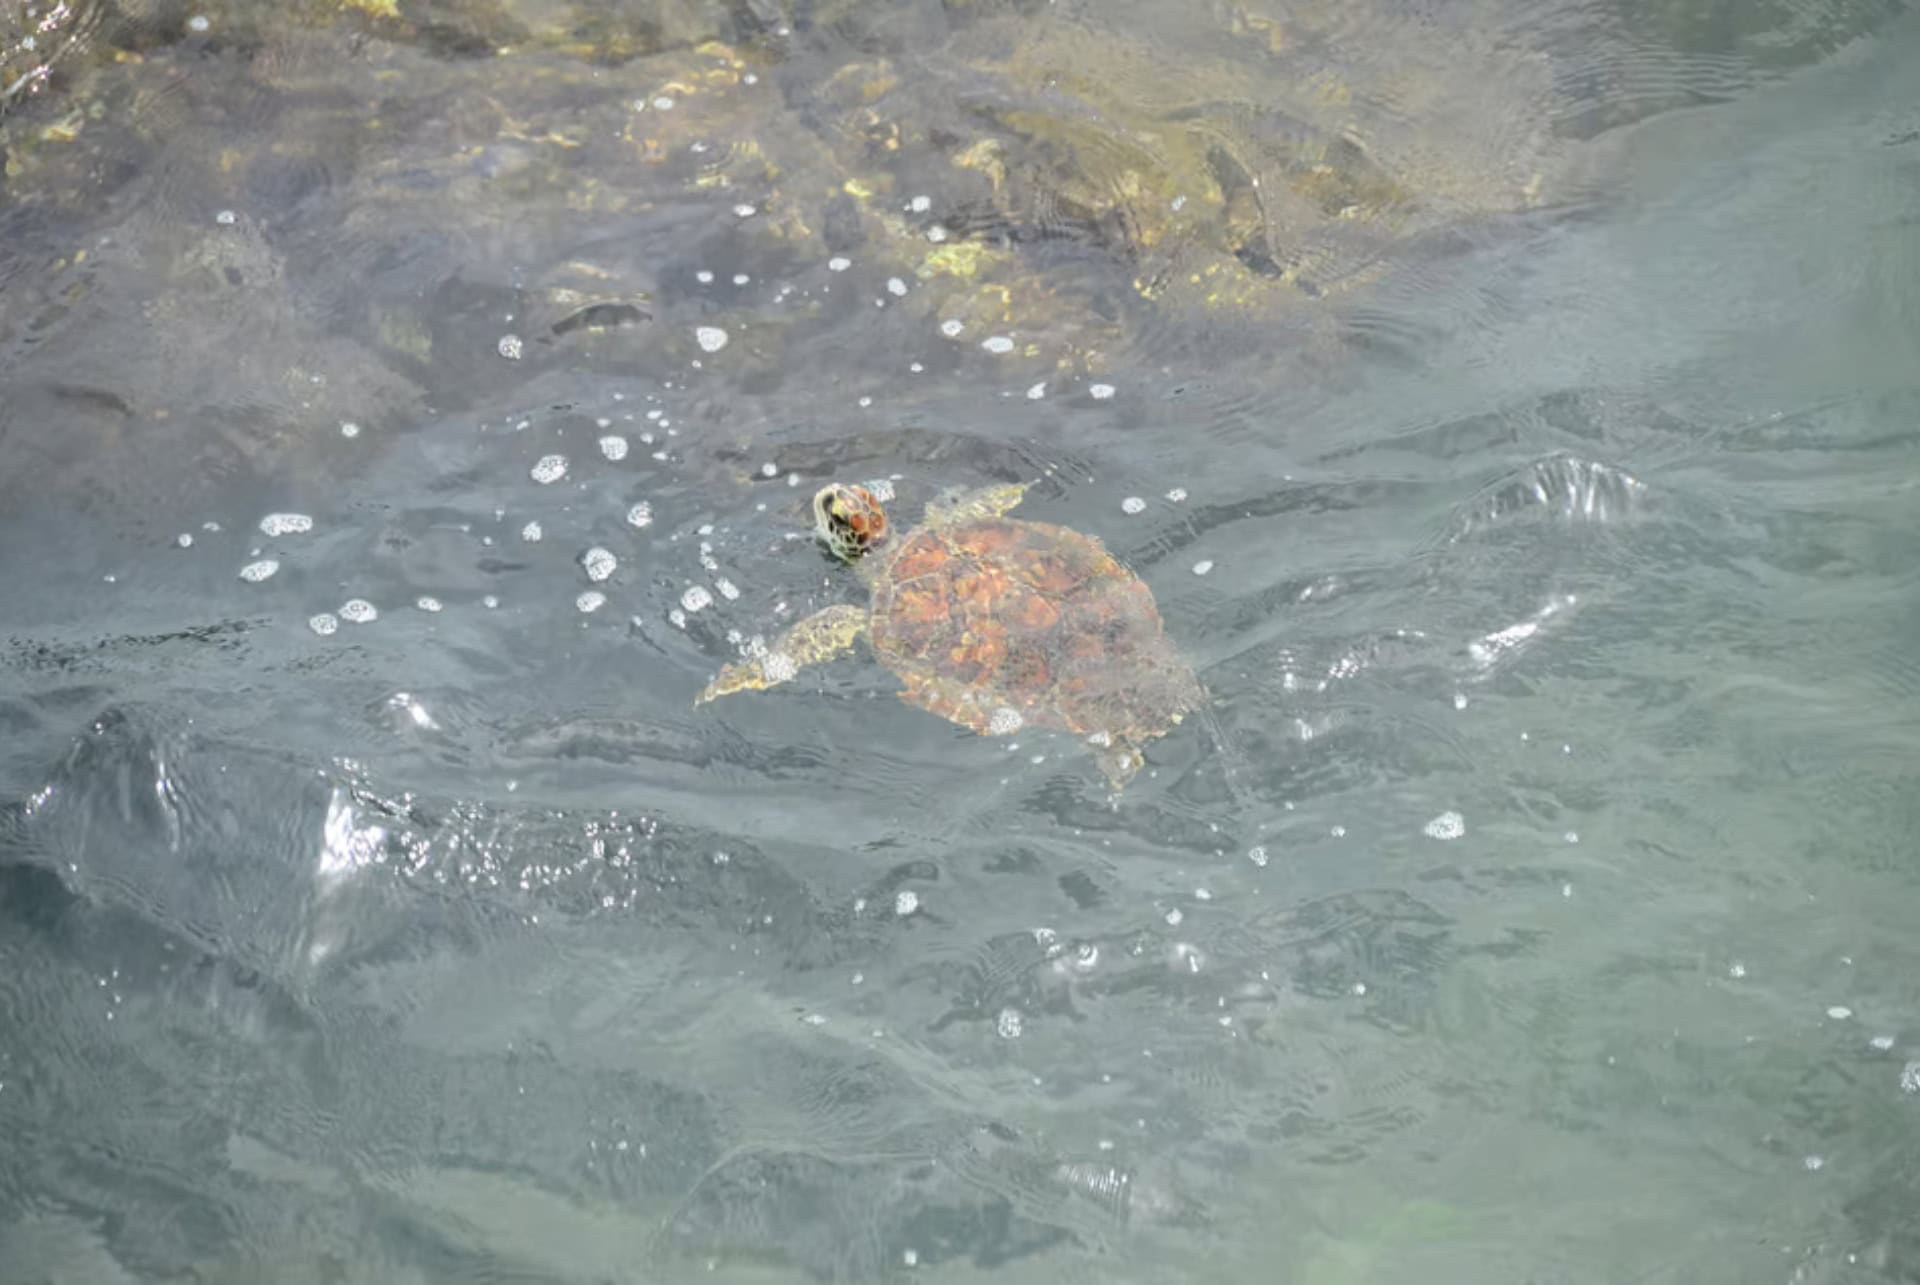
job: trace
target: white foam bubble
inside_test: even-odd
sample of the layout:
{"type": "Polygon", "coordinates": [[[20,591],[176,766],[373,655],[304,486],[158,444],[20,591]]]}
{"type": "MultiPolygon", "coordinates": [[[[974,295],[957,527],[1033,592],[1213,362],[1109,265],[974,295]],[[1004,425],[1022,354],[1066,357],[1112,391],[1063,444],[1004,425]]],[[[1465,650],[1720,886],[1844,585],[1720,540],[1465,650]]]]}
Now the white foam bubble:
{"type": "Polygon", "coordinates": [[[902,890],[896,894],[895,905],[895,914],[902,917],[911,915],[916,912],[919,906],[919,899],[917,893],[912,890],[902,890]]]}
{"type": "Polygon", "coordinates": [[[524,346],[523,340],[519,336],[509,333],[501,337],[497,344],[497,350],[500,356],[509,360],[519,360],[523,356],[524,346]]]}
{"type": "Polygon", "coordinates": [[[580,561],[589,579],[596,583],[604,581],[614,574],[618,564],[616,556],[604,547],[594,546],[585,551],[581,556],[580,561]]]}
{"type": "Polygon", "coordinates": [[[318,635],[323,637],[331,635],[336,632],[339,626],[339,620],[331,613],[323,612],[310,617],[308,624],[310,629],[318,635]]]}
{"type": "Polygon", "coordinates": [[[1021,1036],[1023,1029],[1023,1015],[1019,1009],[1009,1006],[1000,1010],[996,1022],[996,1031],[1002,1039],[1016,1039],[1021,1036]]]}
{"type": "Polygon", "coordinates": [[[947,319],[941,323],[940,330],[943,335],[950,338],[957,337],[964,331],[964,323],[957,319],[947,319]]]}
{"type": "Polygon", "coordinates": [[[627,523],[637,528],[645,528],[651,525],[653,521],[653,517],[650,502],[640,501],[631,506],[626,516],[627,523]]]}
{"type": "Polygon", "coordinates": [[[280,570],[280,561],[273,559],[261,559],[249,563],[242,567],[238,574],[241,580],[251,583],[257,583],[270,578],[280,570]]]}
{"type": "Polygon", "coordinates": [[[1046,391],[1046,385],[1044,381],[1031,385],[1025,393],[1028,400],[1038,400],[1044,398],[1046,391]]]}
{"type": "Polygon", "coordinates": [[[356,624],[366,624],[376,620],[378,616],[377,608],[366,599],[356,598],[343,603],[338,610],[339,617],[344,621],[356,624]]]}
{"type": "Polygon", "coordinates": [[[1256,845],[1248,850],[1248,859],[1257,867],[1264,868],[1270,861],[1268,851],[1264,845],[1256,845]]]}
{"type": "Polygon", "coordinates": [[[628,455],[629,443],[625,437],[615,434],[609,434],[599,438],[598,445],[603,455],[607,460],[615,462],[623,460],[628,455]]]}
{"type": "Polygon", "coordinates": [[[907,283],[901,278],[896,276],[888,279],[886,287],[889,292],[896,297],[904,297],[908,291],[907,283]]]}
{"type": "Polygon", "coordinates": [[[694,585],[684,590],[680,600],[682,606],[688,613],[695,613],[710,605],[713,601],[711,593],[703,586],[694,585]]]}
{"type": "Polygon", "coordinates": [[[695,329],[696,341],[702,350],[708,353],[716,353],[726,347],[730,338],[726,330],[715,326],[702,326],[695,329]]]}
{"type": "Polygon", "coordinates": [[[851,260],[843,256],[834,256],[827,262],[829,270],[836,273],[846,271],[851,265],[851,260]]]}
{"type": "Polygon", "coordinates": [[[313,520],[309,515],[293,513],[274,513],[263,517],[259,523],[259,529],[268,536],[274,537],[311,532],[313,520]]]}
{"type": "Polygon", "coordinates": [[[548,485],[565,477],[568,470],[568,461],[565,455],[558,454],[548,454],[539,459],[530,470],[531,479],[540,485],[548,485]]]}
{"type": "Polygon", "coordinates": [[[1195,576],[1204,576],[1210,573],[1215,564],[1210,560],[1202,560],[1195,563],[1192,569],[1195,576]]]}
{"type": "Polygon", "coordinates": [[[1463,815],[1456,811],[1446,811],[1433,818],[1423,828],[1423,833],[1432,838],[1445,841],[1454,840],[1464,836],[1465,826],[1463,815]]]}
{"type": "Polygon", "coordinates": [[[576,599],[576,608],[583,613],[592,613],[604,606],[607,600],[606,595],[596,590],[588,590],[579,594],[576,599]]]}
{"type": "Polygon", "coordinates": [[[1007,735],[1015,733],[1024,726],[1024,716],[1017,710],[1008,706],[1001,706],[993,711],[990,717],[988,730],[990,735],[1007,735]]]}
{"type": "Polygon", "coordinates": [[[1103,383],[1095,383],[1089,387],[1089,395],[1096,400],[1107,400],[1115,396],[1117,390],[1114,385],[1103,383]]]}
{"type": "Polygon", "coordinates": [[[1135,496],[1129,496],[1122,500],[1121,506],[1124,513],[1131,515],[1142,513],[1146,507],[1146,502],[1143,497],[1135,496]]]}
{"type": "Polygon", "coordinates": [[[416,601],[416,607],[420,610],[430,613],[440,613],[443,609],[443,603],[433,596],[421,596],[416,601]]]}
{"type": "Polygon", "coordinates": [[[995,335],[982,340],[981,347],[990,353],[1003,354],[1013,351],[1014,342],[1009,336],[995,335]]]}
{"type": "Polygon", "coordinates": [[[544,533],[540,521],[534,520],[526,523],[520,533],[520,537],[524,542],[533,543],[542,541],[544,533]]]}

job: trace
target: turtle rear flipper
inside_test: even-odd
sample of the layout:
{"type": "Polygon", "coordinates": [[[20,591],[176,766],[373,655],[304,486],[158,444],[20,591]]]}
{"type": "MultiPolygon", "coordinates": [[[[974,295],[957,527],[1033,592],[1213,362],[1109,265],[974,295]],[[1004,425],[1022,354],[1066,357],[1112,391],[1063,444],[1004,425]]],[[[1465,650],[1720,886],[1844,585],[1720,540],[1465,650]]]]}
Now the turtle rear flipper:
{"type": "Polygon", "coordinates": [[[1145,764],[1144,754],[1135,745],[1121,741],[1104,748],[1096,748],[1094,752],[1098,763],[1114,794],[1121,793],[1145,764]]]}
{"type": "Polygon", "coordinates": [[[903,676],[904,685],[897,695],[905,703],[919,707],[983,736],[1005,736],[1014,734],[1027,724],[1025,716],[991,692],[971,687],[928,672],[915,672],[903,676]]]}

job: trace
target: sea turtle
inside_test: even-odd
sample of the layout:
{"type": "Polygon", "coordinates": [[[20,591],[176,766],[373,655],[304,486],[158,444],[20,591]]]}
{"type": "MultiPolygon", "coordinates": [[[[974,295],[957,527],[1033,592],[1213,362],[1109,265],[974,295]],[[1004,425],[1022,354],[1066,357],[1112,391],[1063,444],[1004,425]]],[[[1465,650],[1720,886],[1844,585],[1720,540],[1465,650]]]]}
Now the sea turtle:
{"type": "Polygon", "coordinates": [[[835,483],[822,488],[812,500],[817,535],[833,554],[855,566],[872,593],[870,604],[831,605],[796,623],[762,653],[728,666],[701,692],[695,704],[792,680],[801,667],[839,655],[865,634],[878,658],[904,681],[900,697],[983,735],[1007,735],[1027,726],[1065,730],[1085,739],[1117,793],[1144,763],[1139,745],[1166,733],[1206,699],[1203,687],[1166,635],[1150,589],[1092,537],[1058,525],[1006,517],[1027,491],[1027,484],[1000,485],[935,499],[917,529],[895,534],[877,497],[865,487],[835,483]]]}

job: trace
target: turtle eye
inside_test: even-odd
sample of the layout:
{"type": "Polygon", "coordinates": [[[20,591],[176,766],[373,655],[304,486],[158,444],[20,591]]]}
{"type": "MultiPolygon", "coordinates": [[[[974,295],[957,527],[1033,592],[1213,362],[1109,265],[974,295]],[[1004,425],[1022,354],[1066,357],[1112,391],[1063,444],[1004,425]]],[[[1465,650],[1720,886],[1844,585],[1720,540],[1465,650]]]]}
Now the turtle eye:
{"type": "Polygon", "coordinates": [[[827,524],[830,542],[843,548],[858,549],[864,545],[865,538],[856,515],[850,515],[838,501],[833,501],[827,507],[827,524]]]}

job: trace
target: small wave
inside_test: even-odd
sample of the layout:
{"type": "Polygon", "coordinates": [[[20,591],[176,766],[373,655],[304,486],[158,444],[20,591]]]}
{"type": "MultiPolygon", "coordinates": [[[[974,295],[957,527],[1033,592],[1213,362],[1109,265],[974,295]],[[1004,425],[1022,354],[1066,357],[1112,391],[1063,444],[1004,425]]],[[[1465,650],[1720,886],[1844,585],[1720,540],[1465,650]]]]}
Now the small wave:
{"type": "Polygon", "coordinates": [[[1534,518],[1609,525],[1630,520],[1643,504],[1647,485],[1618,467],[1563,454],[1532,463],[1496,481],[1456,513],[1447,543],[1455,543],[1489,528],[1534,518]]]}

